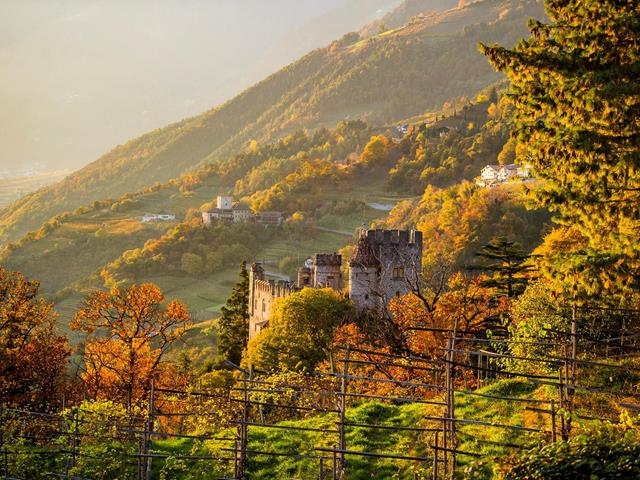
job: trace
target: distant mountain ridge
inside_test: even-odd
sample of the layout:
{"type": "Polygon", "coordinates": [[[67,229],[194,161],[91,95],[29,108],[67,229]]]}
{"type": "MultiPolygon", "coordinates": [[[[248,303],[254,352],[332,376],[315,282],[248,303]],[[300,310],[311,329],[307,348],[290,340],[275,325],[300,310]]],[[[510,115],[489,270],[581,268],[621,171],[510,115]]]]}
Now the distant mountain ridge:
{"type": "Polygon", "coordinates": [[[360,33],[366,35],[375,34],[380,27],[391,28],[397,28],[405,24],[410,21],[412,17],[422,14],[442,12],[452,9],[460,5],[460,0],[404,0],[401,4],[378,20],[373,22],[365,27],[360,33]]]}
{"type": "Polygon", "coordinates": [[[451,98],[472,94],[500,78],[477,51],[477,42],[511,44],[527,33],[525,26],[527,18],[542,15],[542,3],[535,0],[485,0],[460,9],[420,18],[402,27],[362,40],[355,34],[348,35],[325,48],[316,50],[252,87],[223,105],[202,114],[151,132],[117,147],[94,162],[57,184],[29,195],[2,211],[0,218],[0,233],[5,240],[12,240],[35,228],[53,216],[100,199],[116,197],[174,177],[199,165],[217,162],[242,149],[248,141],[269,142],[298,129],[333,125],[346,118],[362,118],[373,124],[391,122],[433,109],[451,98]]]}

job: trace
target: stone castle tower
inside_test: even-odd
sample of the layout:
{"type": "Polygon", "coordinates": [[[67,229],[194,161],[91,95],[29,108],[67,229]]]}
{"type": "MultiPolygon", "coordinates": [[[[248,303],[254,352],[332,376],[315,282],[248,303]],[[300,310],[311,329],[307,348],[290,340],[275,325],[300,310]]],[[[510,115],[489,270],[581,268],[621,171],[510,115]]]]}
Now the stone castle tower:
{"type": "Polygon", "coordinates": [[[308,287],[315,288],[331,288],[335,290],[342,290],[342,271],[341,273],[342,257],[338,254],[334,253],[332,254],[316,254],[305,262],[305,265],[298,270],[297,286],[300,288],[308,287]]]}
{"type": "Polygon", "coordinates": [[[421,272],[422,254],[422,233],[414,230],[409,231],[389,230],[367,230],[363,228],[357,245],[349,264],[349,296],[356,308],[360,310],[379,310],[387,307],[394,296],[400,296],[409,292],[411,283],[415,284],[421,272]]]}
{"type": "MultiPolygon", "coordinates": [[[[415,282],[421,273],[422,251],[422,233],[418,231],[380,230],[366,230],[364,227],[353,255],[349,262],[349,282],[348,293],[357,311],[386,309],[393,297],[406,294],[410,291],[410,282],[415,282]]],[[[342,257],[336,253],[318,253],[306,261],[304,266],[298,270],[297,282],[266,280],[263,266],[254,263],[251,268],[249,282],[249,339],[255,337],[268,323],[275,301],[305,288],[329,288],[339,291],[343,290],[342,257]]]]}

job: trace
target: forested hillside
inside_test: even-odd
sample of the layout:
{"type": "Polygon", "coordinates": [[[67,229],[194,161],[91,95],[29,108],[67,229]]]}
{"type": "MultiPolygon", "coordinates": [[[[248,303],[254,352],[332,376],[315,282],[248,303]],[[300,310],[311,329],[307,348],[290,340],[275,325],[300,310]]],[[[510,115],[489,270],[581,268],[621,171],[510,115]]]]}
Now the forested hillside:
{"type": "Polygon", "coordinates": [[[355,34],[351,34],[323,49],[317,50],[261,82],[225,104],[201,115],[149,133],[116,148],[88,166],[59,183],[28,196],[5,209],[0,220],[0,232],[5,239],[15,239],[55,215],[99,199],[118,197],[128,192],[139,190],[156,182],[164,182],[199,164],[222,161],[250,141],[268,142],[301,128],[334,125],[344,118],[361,118],[372,124],[383,124],[422,113],[458,96],[471,95],[500,77],[487,64],[477,50],[478,41],[512,44],[526,32],[525,25],[528,18],[541,15],[541,4],[534,0],[486,0],[461,9],[417,20],[406,26],[362,40],[355,34]]]}
{"type": "Polygon", "coordinates": [[[273,273],[290,276],[308,254],[341,249],[352,242],[350,234],[364,222],[404,229],[416,225],[426,233],[425,258],[434,263],[440,253],[447,252],[449,261],[459,267],[471,259],[474,252],[497,232],[520,242],[529,250],[539,243],[549,216],[543,211],[526,211],[519,186],[487,191],[471,183],[485,164],[513,161],[513,151],[509,138],[512,111],[493,87],[472,101],[461,100],[408,126],[404,135],[395,128],[375,128],[361,121],[342,122],[335,128],[296,132],[274,143],[255,143],[216,166],[203,167],[170,182],[115,199],[99,202],[56,217],[3,250],[1,260],[4,265],[40,280],[42,291],[58,301],[63,310],[72,307],[86,288],[152,281],[180,297],[194,311],[206,316],[217,313],[230,288],[229,282],[241,260],[267,260],[273,273]],[[199,211],[210,208],[216,195],[228,192],[250,205],[255,211],[278,210],[284,213],[285,225],[276,231],[255,226],[219,225],[204,229],[199,211]],[[152,212],[178,215],[174,222],[140,222],[143,215],[152,212]],[[62,272],[55,267],[61,264],[69,265],[62,272]]]}

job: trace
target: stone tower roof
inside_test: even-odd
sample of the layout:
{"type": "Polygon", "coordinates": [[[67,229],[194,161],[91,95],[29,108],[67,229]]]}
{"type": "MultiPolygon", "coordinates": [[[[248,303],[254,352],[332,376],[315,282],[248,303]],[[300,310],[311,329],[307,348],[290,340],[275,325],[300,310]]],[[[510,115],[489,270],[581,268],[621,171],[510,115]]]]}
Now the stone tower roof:
{"type": "Polygon", "coordinates": [[[367,235],[363,234],[360,238],[349,263],[352,266],[375,267],[379,266],[379,261],[375,254],[373,247],[367,235]]]}

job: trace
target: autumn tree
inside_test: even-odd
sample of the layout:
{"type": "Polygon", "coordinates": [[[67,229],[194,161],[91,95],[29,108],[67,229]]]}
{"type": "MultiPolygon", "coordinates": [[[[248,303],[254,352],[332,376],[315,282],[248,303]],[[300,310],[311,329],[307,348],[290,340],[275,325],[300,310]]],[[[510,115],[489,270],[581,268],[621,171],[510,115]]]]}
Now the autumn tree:
{"type": "Polygon", "coordinates": [[[144,389],[150,386],[152,379],[161,379],[162,374],[168,372],[164,357],[170,346],[183,336],[189,324],[189,315],[186,306],[175,300],[165,306],[165,297],[159,288],[151,283],[121,288],[116,287],[109,291],[94,291],[84,299],[71,325],[72,328],[89,336],[85,347],[86,369],[83,378],[91,393],[100,398],[118,398],[131,406],[144,396],[144,389]]]}
{"type": "Polygon", "coordinates": [[[387,137],[383,135],[376,135],[378,136],[373,136],[364,148],[361,157],[361,162],[369,167],[379,167],[389,163],[389,154],[391,146],[391,143],[387,137]]]}
{"type": "Polygon", "coordinates": [[[190,252],[185,252],[181,257],[181,268],[185,273],[196,276],[202,274],[203,270],[203,260],[201,256],[190,252]]]}
{"type": "Polygon", "coordinates": [[[263,330],[249,343],[248,360],[258,368],[271,371],[286,369],[296,371],[313,371],[318,363],[325,359],[330,349],[335,328],[344,322],[350,310],[350,302],[339,293],[331,289],[312,289],[306,288],[277,302],[267,328],[263,330]]]}
{"type": "Polygon", "coordinates": [[[66,369],[69,352],[67,339],[55,333],[56,314],[51,304],[38,297],[39,283],[28,279],[18,272],[10,272],[0,267],[0,396],[20,404],[35,404],[42,408],[61,399],[66,380],[66,369]]]}
{"type": "Polygon", "coordinates": [[[241,362],[242,354],[247,345],[249,333],[249,277],[245,260],[240,265],[239,279],[232,291],[231,295],[221,310],[221,315],[218,321],[218,349],[221,356],[237,364],[241,362]]]}
{"type": "Polygon", "coordinates": [[[535,193],[541,203],[556,212],[565,224],[576,226],[589,241],[580,260],[615,274],[615,282],[606,283],[588,267],[577,269],[585,296],[600,294],[604,288],[623,292],[637,290],[640,280],[640,217],[637,206],[640,201],[640,171],[637,166],[640,153],[640,73],[638,69],[640,58],[640,35],[638,2],[627,0],[547,0],[546,9],[551,23],[530,22],[532,36],[511,50],[496,45],[481,47],[493,65],[511,79],[509,98],[515,107],[515,132],[521,148],[521,160],[533,166],[536,176],[544,180],[535,193]]]}
{"type": "MultiPolygon", "coordinates": [[[[488,331],[504,330],[502,317],[508,311],[509,299],[505,297],[495,299],[493,290],[482,285],[485,275],[470,278],[458,273],[450,276],[436,303],[426,302],[415,294],[411,293],[392,299],[389,308],[392,315],[393,326],[386,324],[363,323],[361,318],[335,329],[333,345],[357,347],[350,353],[356,362],[350,366],[353,375],[364,377],[371,376],[413,382],[432,383],[436,381],[433,370],[413,361],[411,367],[391,363],[385,353],[407,354],[428,359],[442,358],[446,349],[450,331],[472,331],[481,337],[488,331]],[[381,328],[392,329],[392,335],[380,332],[381,328]]],[[[414,396],[416,391],[407,392],[407,387],[395,384],[363,381],[357,386],[361,391],[377,395],[414,396]]],[[[461,348],[475,349],[474,345],[459,338],[457,345],[461,348]]],[[[467,370],[461,380],[473,382],[472,372],[467,370]]],[[[426,395],[434,394],[427,391],[426,395]]]]}

